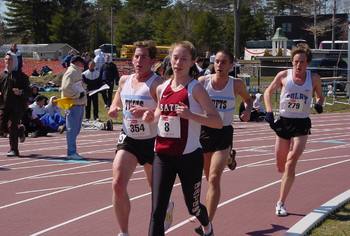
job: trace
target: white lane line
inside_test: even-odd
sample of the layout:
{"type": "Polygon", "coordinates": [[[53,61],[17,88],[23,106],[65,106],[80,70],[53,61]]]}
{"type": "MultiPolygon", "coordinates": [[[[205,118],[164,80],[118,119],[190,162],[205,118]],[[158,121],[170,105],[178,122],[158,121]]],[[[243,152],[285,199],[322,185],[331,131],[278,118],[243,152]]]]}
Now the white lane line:
{"type": "Polygon", "coordinates": [[[87,186],[92,185],[101,181],[106,181],[111,179],[113,178],[110,177],[106,178],[90,182],[75,186],[61,190],[45,194],[19,201],[9,204],[1,206],[0,205],[0,210],[4,209],[24,203],[39,199],[50,196],[56,194],[68,191],[73,190],[80,188],[86,187],[87,186]]]}
{"type": "Polygon", "coordinates": [[[70,188],[73,186],[64,186],[60,187],[52,188],[42,189],[34,190],[19,192],[15,193],[17,194],[20,195],[18,194],[23,194],[34,193],[47,191],[58,190],[63,189],[70,188]]]}
{"type": "MultiPolygon", "coordinates": [[[[228,204],[238,200],[242,198],[267,188],[277,184],[281,182],[281,180],[276,180],[260,187],[256,188],[244,193],[237,196],[221,203],[217,207],[220,208],[228,204]]],[[[344,163],[349,162],[350,162],[349,158],[348,160],[345,160],[325,165],[315,168],[296,174],[296,176],[300,176],[303,175],[320,170],[325,168],[344,163]]],[[[175,225],[168,229],[168,231],[164,234],[166,234],[175,230],[181,227],[186,224],[191,222],[196,219],[195,217],[191,217],[175,225]]]]}
{"type": "Polygon", "coordinates": [[[0,166],[0,168],[4,167],[8,167],[22,164],[32,163],[33,162],[37,162],[41,160],[28,160],[30,161],[25,161],[9,164],[8,164],[0,166]]]}
{"type": "Polygon", "coordinates": [[[77,172],[73,173],[62,174],[52,175],[48,175],[35,177],[29,178],[32,179],[40,179],[47,178],[58,177],[75,175],[90,174],[95,173],[108,172],[112,172],[112,171],[111,167],[110,169],[106,169],[93,171],[77,172]]]}
{"type": "Polygon", "coordinates": [[[47,164],[32,166],[21,167],[11,168],[11,170],[15,170],[28,169],[37,168],[48,167],[59,166],[71,164],[78,164],[80,163],[68,162],[66,163],[59,163],[51,164],[47,164]]]}
{"type": "MultiPolygon", "coordinates": [[[[85,174],[94,173],[110,171],[112,176],[112,168],[108,169],[93,171],[80,172],[72,173],[63,174],[53,175],[48,175],[36,177],[29,178],[31,179],[35,179],[48,178],[56,177],[67,176],[76,175],[85,174]]],[[[142,170],[134,171],[133,174],[136,174],[144,172],[143,168],[142,170]]]]}
{"type": "MultiPolygon", "coordinates": [[[[35,236],[43,234],[47,232],[55,229],[82,219],[109,209],[113,207],[113,205],[109,205],[109,206],[104,207],[80,216],[61,223],[48,228],[38,232],[31,234],[31,236],[35,236]]],[[[132,201],[151,195],[151,192],[147,192],[147,193],[140,195],[134,197],[129,200],[132,201]]],[[[174,188],[181,186],[181,183],[178,183],[173,185],[174,188]]],[[[109,182],[107,181],[102,181],[98,183],[93,184],[96,185],[101,183],[109,182]]],[[[236,167],[238,168],[236,169],[245,167],[248,165],[243,165],[245,166],[236,167]]],[[[260,161],[256,163],[264,162],[266,161],[260,161]]],[[[205,178],[205,176],[202,176],[202,178],[205,178]]],[[[226,169],[225,171],[223,172],[226,172],[226,169]]],[[[227,171],[231,171],[229,170],[227,170],[227,171]]],[[[250,163],[253,164],[255,163],[250,163]]]]}
{"type": "MultiPolygon", "coordinates": [[[[113,207],[113,205],[110,205],[103,208],[88,213],[72,219],[64,222],[60,224],[55,225],[51,227],[32,234],[29,236],[36,236],[41,235],[45,233],[68,224],[90,216],[101,212],[105,210],[107,210],[113,207]]],[[[151,195],[151,192],[149,192],[132,198],[131,197],[130,201],[136,200],[147,196],[151,195]]]]}
{"type": "MultiPolygon", "coordinates": [[[[328,160],[343,158],[349,158],[350,156],[350,155],[340,155],[342,156],[325,157],[318,158],[302,159],[298,160],[298,162],[309,162],[313,161],[328,160]]],[[[274,165],[276,164],[275,161],[273,163],[269,163],[259,164],[250,165],[247,167],[256,167],[265,166],[274,165]]]]}
{"type": "Polygon", "coordinates": [[[23,180],[29,179],[35,177],[51,174],[58,173],[62,172],[76,169],[89,167],[101,164],[104,164],[99,162],[100,163],[92,163],[94,164],[80,166],[68,168],[60,170],[52,171],[40,174],[32,175],[33,176],[28,176],[16,179],[4,181],[0,183],[0,185],[2,184],[6,184],[16,182],[23,180]]]}
{"type": "MultiPolygon", "coordinates": [[[[110,209],[114,206],[113,205],[109,205],[107,206],[88,213],[71,219],[61,223],[42,230],[38,232],[32,234],[29,236],[36,236],[41,235],[48,232],[74,222],[78,221],[82,219],[96,214],[106,210],[110,209]]],[[[233,201],[234,201],[266,188],[271,186],[280,182],[280,180],[278,180],[254,189],[222,203],[217,207],[221,207],[233,201]]],[[[296,175],[298,176],[312,172],[321,169],[335,165],[350,161],[350,160],[347,160],[335,163],[315,168],[298,174],[296,175]]],[[[192,222],[194,218],[190,217],[192,218],[187,219],[172,227],[166,232],[166,234],[188,223],[192,220],[192,222]]],[[[131,201],[145,197],[152,194],[149,192],[132,198],[129,200],[131,201]]],[[[180,183],[174,185],[174,187],[177,187],[181,185],[180,183]]],[[[250,163],[253,164],[255,163],[250,163]]]]}

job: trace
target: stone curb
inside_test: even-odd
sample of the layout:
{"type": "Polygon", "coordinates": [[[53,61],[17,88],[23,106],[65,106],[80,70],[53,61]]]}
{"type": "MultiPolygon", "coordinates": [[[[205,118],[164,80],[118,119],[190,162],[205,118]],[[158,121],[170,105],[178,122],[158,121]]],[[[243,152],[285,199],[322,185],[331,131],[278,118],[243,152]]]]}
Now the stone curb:
{"type": "Polygon", "coordinates": [[[315,227],[321,222],[330,214],[338,209],[348,202],[350,201],[350,189],[335,197],[329,201],[325,203],[318,208],[314,209],[314,210],[304,217],[288,230],[285,235],[288,236],[295,236],[306,235],[309,231],[315,227]]]}

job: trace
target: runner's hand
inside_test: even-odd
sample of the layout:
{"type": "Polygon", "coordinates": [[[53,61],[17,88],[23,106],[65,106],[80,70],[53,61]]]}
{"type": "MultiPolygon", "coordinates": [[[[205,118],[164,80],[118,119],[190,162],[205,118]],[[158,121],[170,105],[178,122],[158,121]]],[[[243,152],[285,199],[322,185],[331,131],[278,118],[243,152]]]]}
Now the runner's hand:
{"type": "Polygon", "coordinates": [[[149,110],[148,110],[144,112],[142,118],[142,120],[148,123],[152,122],[154,119],[154,112],[149,110]]]}
{"type": "Polygon", "coordinates": [[[178,114],[181,118],[188,119],[190,118],[190,114],[191,114],[190,110],[189,110],[187,105],[181,102],[179,102],[179,105],[176,109],[177,116],[178,114]]]}
{"type": "Polygon", "coordinates": [[[132,115],[136,118],[141,118],[143,115],[146,110],[147,112],[147,108],[137,105],[132,105],[130,109],[129,110],[132,115]]]}
{"type": "Polygon", "coordinates": [[[250,120],[250,116],[251,114],[246,108],[242,113],[240,117],[242,121],[247,122],[250,120]]]}
{"type": "Polygon", "coordinates": [[[318,114],[319,112],[319,114],[323,112],[323,106],[321,104],[317,103],[314,104],[314,109],[315,109],[318,114]]]}
{"type": "Polygon", "coordinates": [[[265,121],[269,123],[270,125],[274,124],[274,116],[273,112],[266,112],[265,119],[265,121]]]}

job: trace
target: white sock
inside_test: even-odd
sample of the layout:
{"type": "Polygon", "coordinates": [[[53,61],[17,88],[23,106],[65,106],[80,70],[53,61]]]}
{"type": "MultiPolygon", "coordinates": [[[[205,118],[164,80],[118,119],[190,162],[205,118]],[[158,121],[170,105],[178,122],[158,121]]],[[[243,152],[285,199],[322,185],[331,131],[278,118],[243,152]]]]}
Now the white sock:
{"type": "Polygon", "coordinates": [[[285,204],[281,201],[279,201],[276,203],[277,206],[281,206],[285,204]]]}
{"type": "Polygon", "coordinates": [[[212,230],[212,226],[210,222],[209,223],[206,231],[202,225],[202,228],[205,235],[209,234],[212,230]]]}
{"type": "Polygon", "coordinates": [[[119,233],[118,236],[129,236],[128,233],[119,233]]]}

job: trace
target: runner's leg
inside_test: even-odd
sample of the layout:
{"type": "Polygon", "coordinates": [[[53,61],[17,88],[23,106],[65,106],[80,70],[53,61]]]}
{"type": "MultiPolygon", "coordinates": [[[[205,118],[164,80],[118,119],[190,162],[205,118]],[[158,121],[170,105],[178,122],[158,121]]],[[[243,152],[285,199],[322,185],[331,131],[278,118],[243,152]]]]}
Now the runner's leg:
{"type": "Polygon", "coordinates": [[[281,185],[279,201],[283,202],[284,203],[291,188],[294,181],[296,165],[299,158],[302,154],[305,148],[308,136],[306,135],[304,136],[294,137],[293,140],[293,149],[288,153],[287,160],[285,166],[285,171],[283,174],[281,185]]]}
{"type": "Polygon", "coordinates": [[[275,150],[276,162],[277,168],[280,173],[284,173],[285,169],[285,166],[287,159],[288,154],[290,150],[291,140],[280,138],[282,137],[276,136],[275,150]]]}
{"type": "Polygon", "coordinates": [[[114,209],[120,229],[121,233],[128,233],[128,228],[130,209],[130,202],[129,197],[127,191],[127,185],[135,169],[138,162],[137,161],[136,157],[132,154],[124,150],[119,150],[116,155],[113,164],[113,180],[112,184],[113,190],[113,205],[114,209]]]}
{"type": "Polygon", "coordinates": [[[220,199],[221,191],[220,183],[221,181],[221,177],[226,165],[228,156],[229,154],[229,149],[224,149],[226,150],[222,150],[214,152],[211,158],[210,170],[209,174],[208,187],[206,198],[206,205],[208,212],[210,222],[211,221],[213,220],[218,204],[220,199]]]}

